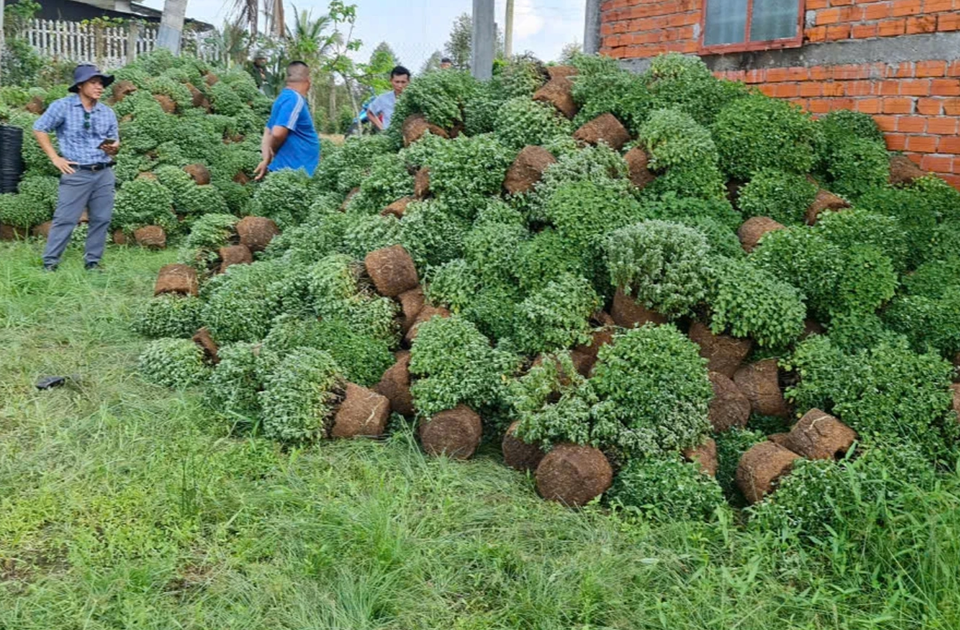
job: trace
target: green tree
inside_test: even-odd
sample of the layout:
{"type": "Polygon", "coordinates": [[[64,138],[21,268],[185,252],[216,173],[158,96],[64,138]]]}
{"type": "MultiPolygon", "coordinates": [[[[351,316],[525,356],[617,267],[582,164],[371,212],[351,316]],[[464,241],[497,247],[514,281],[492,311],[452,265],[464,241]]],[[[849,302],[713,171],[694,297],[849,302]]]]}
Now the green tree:
{"type": "Polygon", "coordinates": [[[387,42],[381,42],[373,51],[367,64],[361,64],[359,69],[363,74],[358,80],[360,84],[373,88],[378,93],[388,91],[391,87],[389,73],[399,63],[396,56],[387,42]]]}
{"type": "Polygon", "coordinates": [[[451,60],[455,69],[462,70],[469,70],[471,61],[472,35],[473,24],[471,15],[464,13],[457,17],[454,22],[448,40],[444,45],[444,52],[451,60]]]}

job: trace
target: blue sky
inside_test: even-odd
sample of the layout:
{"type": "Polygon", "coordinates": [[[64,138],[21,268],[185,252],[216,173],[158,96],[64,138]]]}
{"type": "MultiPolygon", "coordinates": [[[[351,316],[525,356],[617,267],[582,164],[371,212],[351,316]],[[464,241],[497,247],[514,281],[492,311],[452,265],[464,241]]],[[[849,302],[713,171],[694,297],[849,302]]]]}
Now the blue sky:
{"type": "MultiPolygon", "coordinates": [[[[472,11],[472,0],[353,0],[358,8],[357,36],[366,44],[357,59],[365,62],[372,48],[382,41],[387,41],[404,64],[416,72],[425,60],[436,50],[441,49],[456,15],[472,11]]],[[[515,25],[514,52],[531,51],[545,61],[556,59],[564,45],[575,41],[582,42],[585,0],[515,0],[515,25]]],[[[220,25],[227,15],[231,3],[223,0],[189,0],[187,11],[189,17],[220,25]]],[[[288,15],[292,15],[292,8],[312,10],[315,15],[324,14],[329,0],[286,0],[288,15]]],[[[505,0],[496,0],[497,21],[502,27],[505,11],[505,0]]],[[[146,0],[145,4],[162,9],[163,0],[146,0]]]]}

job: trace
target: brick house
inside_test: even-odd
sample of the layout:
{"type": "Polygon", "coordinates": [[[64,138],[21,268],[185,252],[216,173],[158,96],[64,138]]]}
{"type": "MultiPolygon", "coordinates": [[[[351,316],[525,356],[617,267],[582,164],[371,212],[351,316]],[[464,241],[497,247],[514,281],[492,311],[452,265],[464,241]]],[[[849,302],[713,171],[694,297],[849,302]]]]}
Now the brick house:
{"type": "Polygon", "coordinates": [[[626,68],[643,71],[652,57],[668,51],[700,55],[717,76],[751,84],[770,96],[788,99],[816,115],[843,108],[871,114],[885,133],[889,150],[903,151],[924,169],[937,173],[960,188],[960,5],[960,0],[587,0],[585,49],[619,59],[626,68]]]}

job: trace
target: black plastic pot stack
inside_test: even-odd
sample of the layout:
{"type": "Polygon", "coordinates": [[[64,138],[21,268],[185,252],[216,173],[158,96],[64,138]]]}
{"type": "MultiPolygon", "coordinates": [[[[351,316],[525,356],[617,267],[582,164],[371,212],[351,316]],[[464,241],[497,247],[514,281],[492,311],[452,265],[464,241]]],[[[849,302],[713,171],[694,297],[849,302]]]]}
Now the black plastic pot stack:
{"type": "Polygon", "coordinates": [[[0,193],[16,193],[24,168],[22,159],[23,131],[19,127],[7,125],[0,125],[0,193]]]}

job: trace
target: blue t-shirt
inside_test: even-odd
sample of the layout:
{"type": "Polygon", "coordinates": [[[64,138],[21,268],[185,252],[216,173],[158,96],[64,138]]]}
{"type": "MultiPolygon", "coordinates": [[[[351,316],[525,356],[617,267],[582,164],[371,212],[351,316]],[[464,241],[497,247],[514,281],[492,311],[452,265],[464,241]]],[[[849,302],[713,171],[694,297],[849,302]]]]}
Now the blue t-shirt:
{"type": "Polygon", "coordinates": [[[394,91],[389,91],[378,96],[371,104],[368,109],[375,114],[380,116],[384,129],[389,128],[395,108],[396,102],[396,95],[394,91]]]}
{"type": "Polygon", "coordinates": [[[270,172],[285,169],[302,169],[312,176],[318,165],[320,156],[320,143],[306,99],[294,90],[285,87],[275,101],[266,127],[271,130],[277,126],[286,127],[289,131],[286,141],[282,144],[268,168],[270,172]]]}

